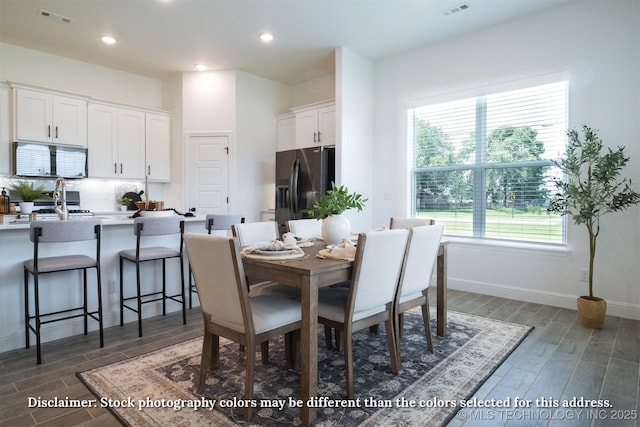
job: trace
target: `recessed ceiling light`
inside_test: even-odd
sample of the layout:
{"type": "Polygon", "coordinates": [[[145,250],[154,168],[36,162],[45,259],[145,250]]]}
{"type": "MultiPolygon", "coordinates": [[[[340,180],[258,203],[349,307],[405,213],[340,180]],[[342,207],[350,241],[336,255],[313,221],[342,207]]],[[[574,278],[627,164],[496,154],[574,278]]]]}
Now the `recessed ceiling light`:
{"type": "Polygon", "coordinates": [[[101,39],[104,44],[111,45],[116,43],[116,39],[112,37],[108,36],[102,36],[101,39]]]}
{"type": "Polygon", "coordinates": [[[271,42],[274,38],[274,37],[272,34],[268,33],[263,33],[260,35],[260,39],[264,42],[267,43],[271,42]]]}
{"type": "Polygon", "coordinates": [[[195,67],[196,70],[201,71],[205,71],[209,68],[206,65],[202,64],[196,64],[195,67]]]}

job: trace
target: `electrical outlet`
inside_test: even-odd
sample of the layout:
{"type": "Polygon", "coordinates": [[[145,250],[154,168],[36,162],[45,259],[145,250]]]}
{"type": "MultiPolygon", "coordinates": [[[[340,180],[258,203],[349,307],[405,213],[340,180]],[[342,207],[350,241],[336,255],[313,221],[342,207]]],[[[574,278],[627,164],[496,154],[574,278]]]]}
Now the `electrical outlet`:
{"type": "Polygon", "coordinates": [[[589,270],[587,269],[581,269],[580,272],[580,280],[583,282],[588,282],[589,278],[589,270]]]}

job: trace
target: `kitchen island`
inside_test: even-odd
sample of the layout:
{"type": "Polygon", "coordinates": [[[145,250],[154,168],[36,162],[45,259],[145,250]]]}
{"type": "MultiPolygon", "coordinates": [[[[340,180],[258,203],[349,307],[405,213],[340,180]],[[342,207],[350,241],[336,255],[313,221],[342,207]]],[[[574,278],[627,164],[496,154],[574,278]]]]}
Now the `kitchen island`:
{"type": "MultiPolygon", "coordinates": [[[[15,221],[15,216],[5,215],[0,226],[0,246],[3,250],[0,259],[0,352],[24,347],[25,335],[24,314],[23,261],[33,258],[33,244],[29,238],[29,221],[15,221]]],[[[135,248],[136,240],[133,230],[133,219],[126,214],[114,213],[101,213],[94,216],[102,221],[101,248],[102,285],[104,328],[119,324],[119,250],[135,248]]],[[[54,311],[73,305],[81,305],[81,271],[73,271],[42,277],[41,282],[41,310],[54,311]]],[[[82,318],[42,325],[42,341],[46,342],[83,333],[82,318]]],[[[40,252],[42,257],[80,253],[94,253],[95,242],[83,242],[43,245],[40,252]]],[[[161,289],[161,269],[151,263],[142,264],[143,291],[161,289]]],[[[168,261],[167,266],[167,291],[179,290],[179,263],[168,261]]],[[[206,233],[203,216],[185,217],[185,232],[206,233]]],[[[124,287],[129,290],[135,288],[135,269],[125,264],[124,287]]],[[[177,246],[177,236],[157,236],[149,245],[177,246]]],[[[161,302],[157,302],[143,307],[143,318],[162,314],[161,302]]],[[[89,286],[88,300],[91,307],[96,304],[95,286],[89,286]]],[[[171,302],[167,304],[167,312],[182,310],[180,304],[171,302]]],[[[135,314],[125,310],[125,322],[137,321],[135,314]]],[[[89,271],[88,276],[89,283],[95,283],[95,271],[89,271]]],[[[89,322],[90,331],[97,329],[97,323],[89,322]]],[[[68,221],[81,220],[73,218],[68,221]]]]}

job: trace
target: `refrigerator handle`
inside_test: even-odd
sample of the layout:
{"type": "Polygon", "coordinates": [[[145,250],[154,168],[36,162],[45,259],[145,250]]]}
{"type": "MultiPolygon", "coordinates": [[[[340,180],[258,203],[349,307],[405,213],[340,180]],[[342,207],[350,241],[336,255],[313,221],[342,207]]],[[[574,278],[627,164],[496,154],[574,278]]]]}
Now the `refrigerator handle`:
{"type": "Polygon", "coordinates": [[[289,193],[290,201],[290,206],[295,216],[293,217],[296,218],[297,216],[299,207],[298,204],[299,200],[298,189],[300,162],[296,157],[292,165],[292,169],[290,177],[289,193]]]}

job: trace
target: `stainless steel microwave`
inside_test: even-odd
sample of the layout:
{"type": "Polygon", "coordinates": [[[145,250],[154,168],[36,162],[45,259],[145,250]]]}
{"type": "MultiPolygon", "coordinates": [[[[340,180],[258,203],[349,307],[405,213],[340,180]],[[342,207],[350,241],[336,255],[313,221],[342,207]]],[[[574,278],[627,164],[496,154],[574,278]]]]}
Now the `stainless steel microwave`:
{"type": "Polygon", "coordinates": [[[88,175],[87,148],[55,145],[27,142],[14,142],[12,161],[14,175],[24,177],[43,177],[86,178],[88,175]]]}

